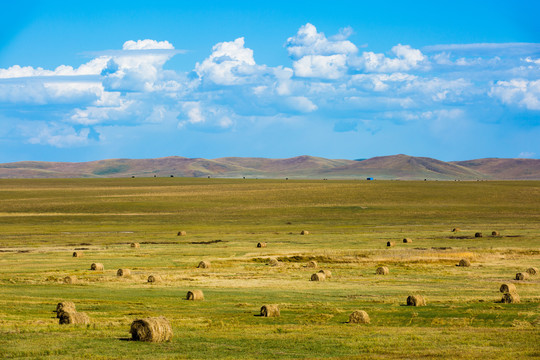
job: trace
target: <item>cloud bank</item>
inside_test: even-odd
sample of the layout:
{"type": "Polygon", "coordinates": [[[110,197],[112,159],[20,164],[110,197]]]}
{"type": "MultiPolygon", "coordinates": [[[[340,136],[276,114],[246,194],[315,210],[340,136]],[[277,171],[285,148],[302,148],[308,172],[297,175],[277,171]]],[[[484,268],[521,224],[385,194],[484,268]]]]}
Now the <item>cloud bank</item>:
{"type": "MultiPolygon", "coordinates": [[[[347,28],[332,36],[327,36],[308,22],[285,41],[284,49],[275,43],[276,51],[286,51],[291,62],[277,66],[256,63],[253,50],[246,45],[249,39],[237,38],[215,44],[208,55],[195,64],[189,73],[164,68],[168,61],[180,52],[169,41],[146,40],[126,40],[121,49],[94,53],[94,58],[78,67],[61,65],[53,69],[15,65],[0,70],[0,122],[13,141],[59,148],[89,147],[117,141],[137,129],[143,134],[149,131],[181,134],[186,131],[219,134],[241,132],[261,124],[280,127],[301,124],[308,130],[316,124],[330,131],[373,134],[384,131],[389,126],[409,125],[426,130],[430,136],[441,137],[449,133],[481,128],[484,124],[512,124],[514,118],[528,119],[528,126],[540,127],[540,44],[517,43],[503,44],[471,44],[435,45],[418,49],[406,44],[397,44],[384,53],[374,53],[348,40],[354,30],[347,28]]],[[[515,153],[531,154],[527,148],[515,153]]]]}

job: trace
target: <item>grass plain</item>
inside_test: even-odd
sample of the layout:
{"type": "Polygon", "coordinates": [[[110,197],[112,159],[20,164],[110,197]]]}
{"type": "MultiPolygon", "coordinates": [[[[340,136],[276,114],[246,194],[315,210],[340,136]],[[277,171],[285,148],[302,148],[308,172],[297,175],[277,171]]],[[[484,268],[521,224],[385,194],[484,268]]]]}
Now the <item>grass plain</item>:
{"type": "Polygon", "coordinates": [[[459,358],[496,359],[540,358],[540,275],[525,281],[514,281],[515,274],[532,266],[540,267],[540,181],[497,182],[260,180],[173,178],[132,178],[126,179],[78,179],[0,180],[0,358],[84,359],[253,359],[322,358],[345,359],[459,358]],[[170,320],[175,335],[171,342],[155,344],[128,341],[130,323],[137,318],[162,315],[170,320]],[[52,312],[59,301],[74,301],[78,310],[89,314],[91,325],[60,325],[52,312]],[[521,297],[520,304],[501,304],[499,286],[504,283],[514,282],[521,297]],[[367,310],[372,322],[366,325],[347,324],[348,315],[355,310],[367,310]],[[275,319],[256,316],[263,304],[280,304],[281,316],[275,319]],[[426,307],[405,307],[406,297],[411,294],[425,295],[426,307]],[[324,282],[310,282],[310,275],[320,269],[332,270],[333,278],[324,282]],[[193,289],[204,290],[205,301],[185,301],[186,292],[193,289]],[[120,278],[115,275],[118,268],[131,268],[132,277],[120,278]],[[74,274],[80,280],[75,285],[62,284],[63,277],[74,274]],[[103,273],[88,270],[94,261],[106,265],[103,273]],[[377,266],[388,266],[390,275],[374,275],[377,266]],[[280,259],[280,266],[272,267],[265,264],[270,256],[280,259]],[[472,267],[456,267],[461,258],[471,259],[472,267]],[[211,261],[210,269],[195,268],[201,259],[211,261]],[[159,275],[162,281],[152,284],[146,282],[148,275],[159,275]],[[80,259],[70,256],[76,248],[85,253],[80,259]],[[305,267],[309,260],[317,260],[318,269],[305,267]],[[132,241],[141,243],[139,250],[129,247],[132,241]],[[267,242],[267,248],[256,248],[257,242],[267,242]],[[412,244],[401,243],[404,237],[412,238],[412,244]],[[396,241],[396,246],[387,248],[386,241],[396,241]],[[310,235],[300,236],[300,230],[310,230],[310,235]],[[483,232],[483,238],[474,238],[475,232],[483,232]],[[493,230],[500,231],[500,236],[490,236],[493,230]],[[185,229],[187,236],[175,235],[185,229]],[[461,232],[450,232],[456,226],[461,232]]]}

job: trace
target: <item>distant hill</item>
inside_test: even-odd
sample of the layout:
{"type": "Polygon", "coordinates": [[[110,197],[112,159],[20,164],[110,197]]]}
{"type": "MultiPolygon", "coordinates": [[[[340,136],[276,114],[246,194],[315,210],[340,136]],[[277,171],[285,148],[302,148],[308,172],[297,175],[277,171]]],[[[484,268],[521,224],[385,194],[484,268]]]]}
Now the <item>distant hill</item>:
{"type": "Polygon", "coordinates": [[[372,176],[376,179],[427,180],[472,180],[481,179],[494,180],[498,179],[511,180],[540,179],[540,159],[481,159],[465,161],[447,162],[425,157],[414,157],[401,154],[390,156],[376,157],[363,160],[339,160],[308,156],[301,156],[285,159],[251,158],[228,157],[215,159],[189,158],[175,156],[153,159],[113,159],[78,163],[62,162],[46,162],[28,161],[0,164],[0,178],[67,178],[140,177],[165,176],[188,177],[270,178],[345,179],[361,179],[372,176]]]}

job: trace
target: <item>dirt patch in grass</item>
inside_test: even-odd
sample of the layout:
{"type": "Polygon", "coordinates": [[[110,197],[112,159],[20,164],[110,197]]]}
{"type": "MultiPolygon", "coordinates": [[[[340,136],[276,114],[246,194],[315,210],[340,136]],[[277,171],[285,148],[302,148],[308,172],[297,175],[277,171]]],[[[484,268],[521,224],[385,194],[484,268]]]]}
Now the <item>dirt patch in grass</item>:
{"type": "Polygon", "coordinates": [[[209,241],[205,241],[195,242],[190,242],[190,244],[211,244],[223,242],[227,242],[228,241],[218,240],[213,240],[209,241]]]}
{"type": "MultiPolygon", "coordinates": [[[[158,242],[147,241],[143,242],[140,242],[140,244],[180,244],[180,242],[172,241],[162,242],[158,242]]],[[[131,244],[128,242],[126,243],[119,243],[122,244],[131,244]]]]}

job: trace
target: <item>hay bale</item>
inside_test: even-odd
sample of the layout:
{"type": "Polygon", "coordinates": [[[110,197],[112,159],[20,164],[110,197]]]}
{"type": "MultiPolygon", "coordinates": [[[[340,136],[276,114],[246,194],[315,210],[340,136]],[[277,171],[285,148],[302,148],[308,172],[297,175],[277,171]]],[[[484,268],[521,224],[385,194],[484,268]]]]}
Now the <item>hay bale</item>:
{"type": "Polygon", "coordinates": [[[498,231],[492,231],[492,234],[490,235],[495,236],[500,236],[500,232],[498,231]]]}
{"type": "Polygon", "coordinates": [[[475,232],[475,238],[479,238],[484,236],[483,235],[481,232],[477,232],[476,234],[475,232]]]}
{"type": "Polygon", "coordinates": [[[407,299],[407,306],[425,306],[426,304],[424,297],[421,295],[409,295],[407,299]]]}
{"type": "Polygon", "coordinates": [[[59,324],[85,324],[85,325],[90,323],[90,319],[86,313],[71,311],[65,311],[60,313],[59,320],[59,324]]]}
{"type": "Polygon", "coordinates": [[[330,279],[332,276],[332,274],[330,270],[321,270],[317,273],[321,273],[324,274],[327,279],[330,279]]]}
{"type": "Polygon", "coordinates": [[[187,292],[187,296],[186,299],[189,300],[204,300],[204,295],[202,290],[193,290],[187,292]]]}
{"type": "Polygon", "coordinates": [[[57,318],[59,318],[62,312],[76,312],[75,304],[73,302],[69,301],[64,301],[66,302],[61,302],[57,304],[55,312],[57,313],[57,318]]]}
{"type": "Polygon", "coordinates": [[[305,230],[302,230],[300,234],[303,235],[309,235],[309,231],[305,230]]]}
{"type": "Polygon", "coordinates": [[[387,243],[387,247],[390,247],[395,246],[395,242],[392,241],[388,241],[387,243]]]}
{"type": "Polygon", "coordinates": [[[117,272],[117,276],[120,277],[127,277],[131,276],[131,272],[130,269],[118,269],[117,272]]]}
{"type": "Polygon", "coordinates": [[[527,273],[533,276],[538,274],[539,272],[538,268],[535,267],[531,267],[526,270],[527,273]]]}
{"type": "Polygon", "coordinates": [[[177,236],[185,236],[187,235],[186,231],[179,231],[177,234],[177,236]]]}
{"type": "Polygon", "coordinates": [[[458,266],[463,267],[470,267],[471,265],[470,261],[467,259],[461,259],[458,264],[458,266]]]}
{"type": "Polygon", "coordinates": [[[527,272],[520,272],[516,274],[515,280],[528,280],[529,278],[529,273],[527,272]]]}
{"type": "Polygon", "coordinates": [[[263,305],[260,310],[260,315],[264,317],[279,317],[280,315],[280,310],[278,306],[279,305],[263,305]]]}
{"type": "Polygon", "coordinates": [[[349,317],[349,323],[362,324],[369,324],[370,322],[370,318],[366,311],[360,310],[355,310],[349,317]]]}
{"type": "Polygon", "coordinates": [[[458,232],[462,229],[458,228],[454,228],[453,227],[452,232],[458,232]]]}
{"type": "Polygon", "coordinates": [[[376,268],[376,274],[379,275],[387,275],[389,274],[389,270],[388,267],[384,266],[383,266],[376,268]]]}
{"type": "Polygon", "coordinates": [[[500,290],[501,293],[514,293],[516,292],[516,288],[514,284],[510,283],[506,284],[506,283],[501,285],[500,290]]]}
{"type": "Polygon", "coordinates": [[[101,271],[105,270],[104,269],[104,265],[101,263],[92,263],[91,266],[90,270],[101,271]]]}
{"type": "Polygon", "coordinates": [[[403,243],[412,243],[412,239],[408,238],[404,238],[403,241],[403,243]]]}
{"type": "Polygon", "coordinates": [[[320,273],[315,273],[311,275],[310,281],[325,281],[326,279],[326,275],[324,273],[318,272],[320,273]]]}
{"type": "Polygon", "coordinates": [[[67,284],[73,284],[77,282],[77,277],[75,276],[66,276],[63,280],[64,283],[67,284]]]}
{"type": "Polygon", "coordinates": [[[134,341],[157,342],[171,341],[173,335],[172,328],[168,320],[164,317],[152,317],[148,318],[135,320],[131,325],[130,332],[134,341]]]}
{"type": "Polygon", "coordinates": [[[74,252],[73,252],[72,256],[75,257],[77,257],[78,258],[83,256],[83,252],[81,251],[76,251],[74,252]]]}
{"type": "Polygon", "coordinates": [[[501,303],[518,303],[520,302],[520,298],[518,294],[515,292],[512,293],[510,292],[508,293],[503,294],[503,296],[501,300],[501,303]]]}
{"type": "Polygon", "coordinates": [[[131,248],[140,248],[140,244],[138,243],[132,243],[130,244],[131,248]]]}
{"type": "Polygon", "coordinates": [[[198,264],[197,268],[210,268],[211,265],[209,261],[202,261],[198,264]]]}
{"type": "Polygon", "coordinates": [[[267,243],[265,242],[260,242],[257,244],[257,248],[260,248],[267,247],[267,243]]]}
{"type": "Polygon", "coordinates": [[[162,281],[160,280],[162,279],[158,276],[150,275],[147,280],[150,283],[154,283],[162,281]]]}
{"type": "Polygon", "coordinates": [[[316,268],[318,265],[316,261],[312,260],[308,262],[306,266],[309,268],[316,268]]]}
{"type": "Polygon", "coordinates": [[[271,266],[279,266],[280,263],[279,262],[276,258],[269,258],[268,262],[267,264],[271,266]]]}

